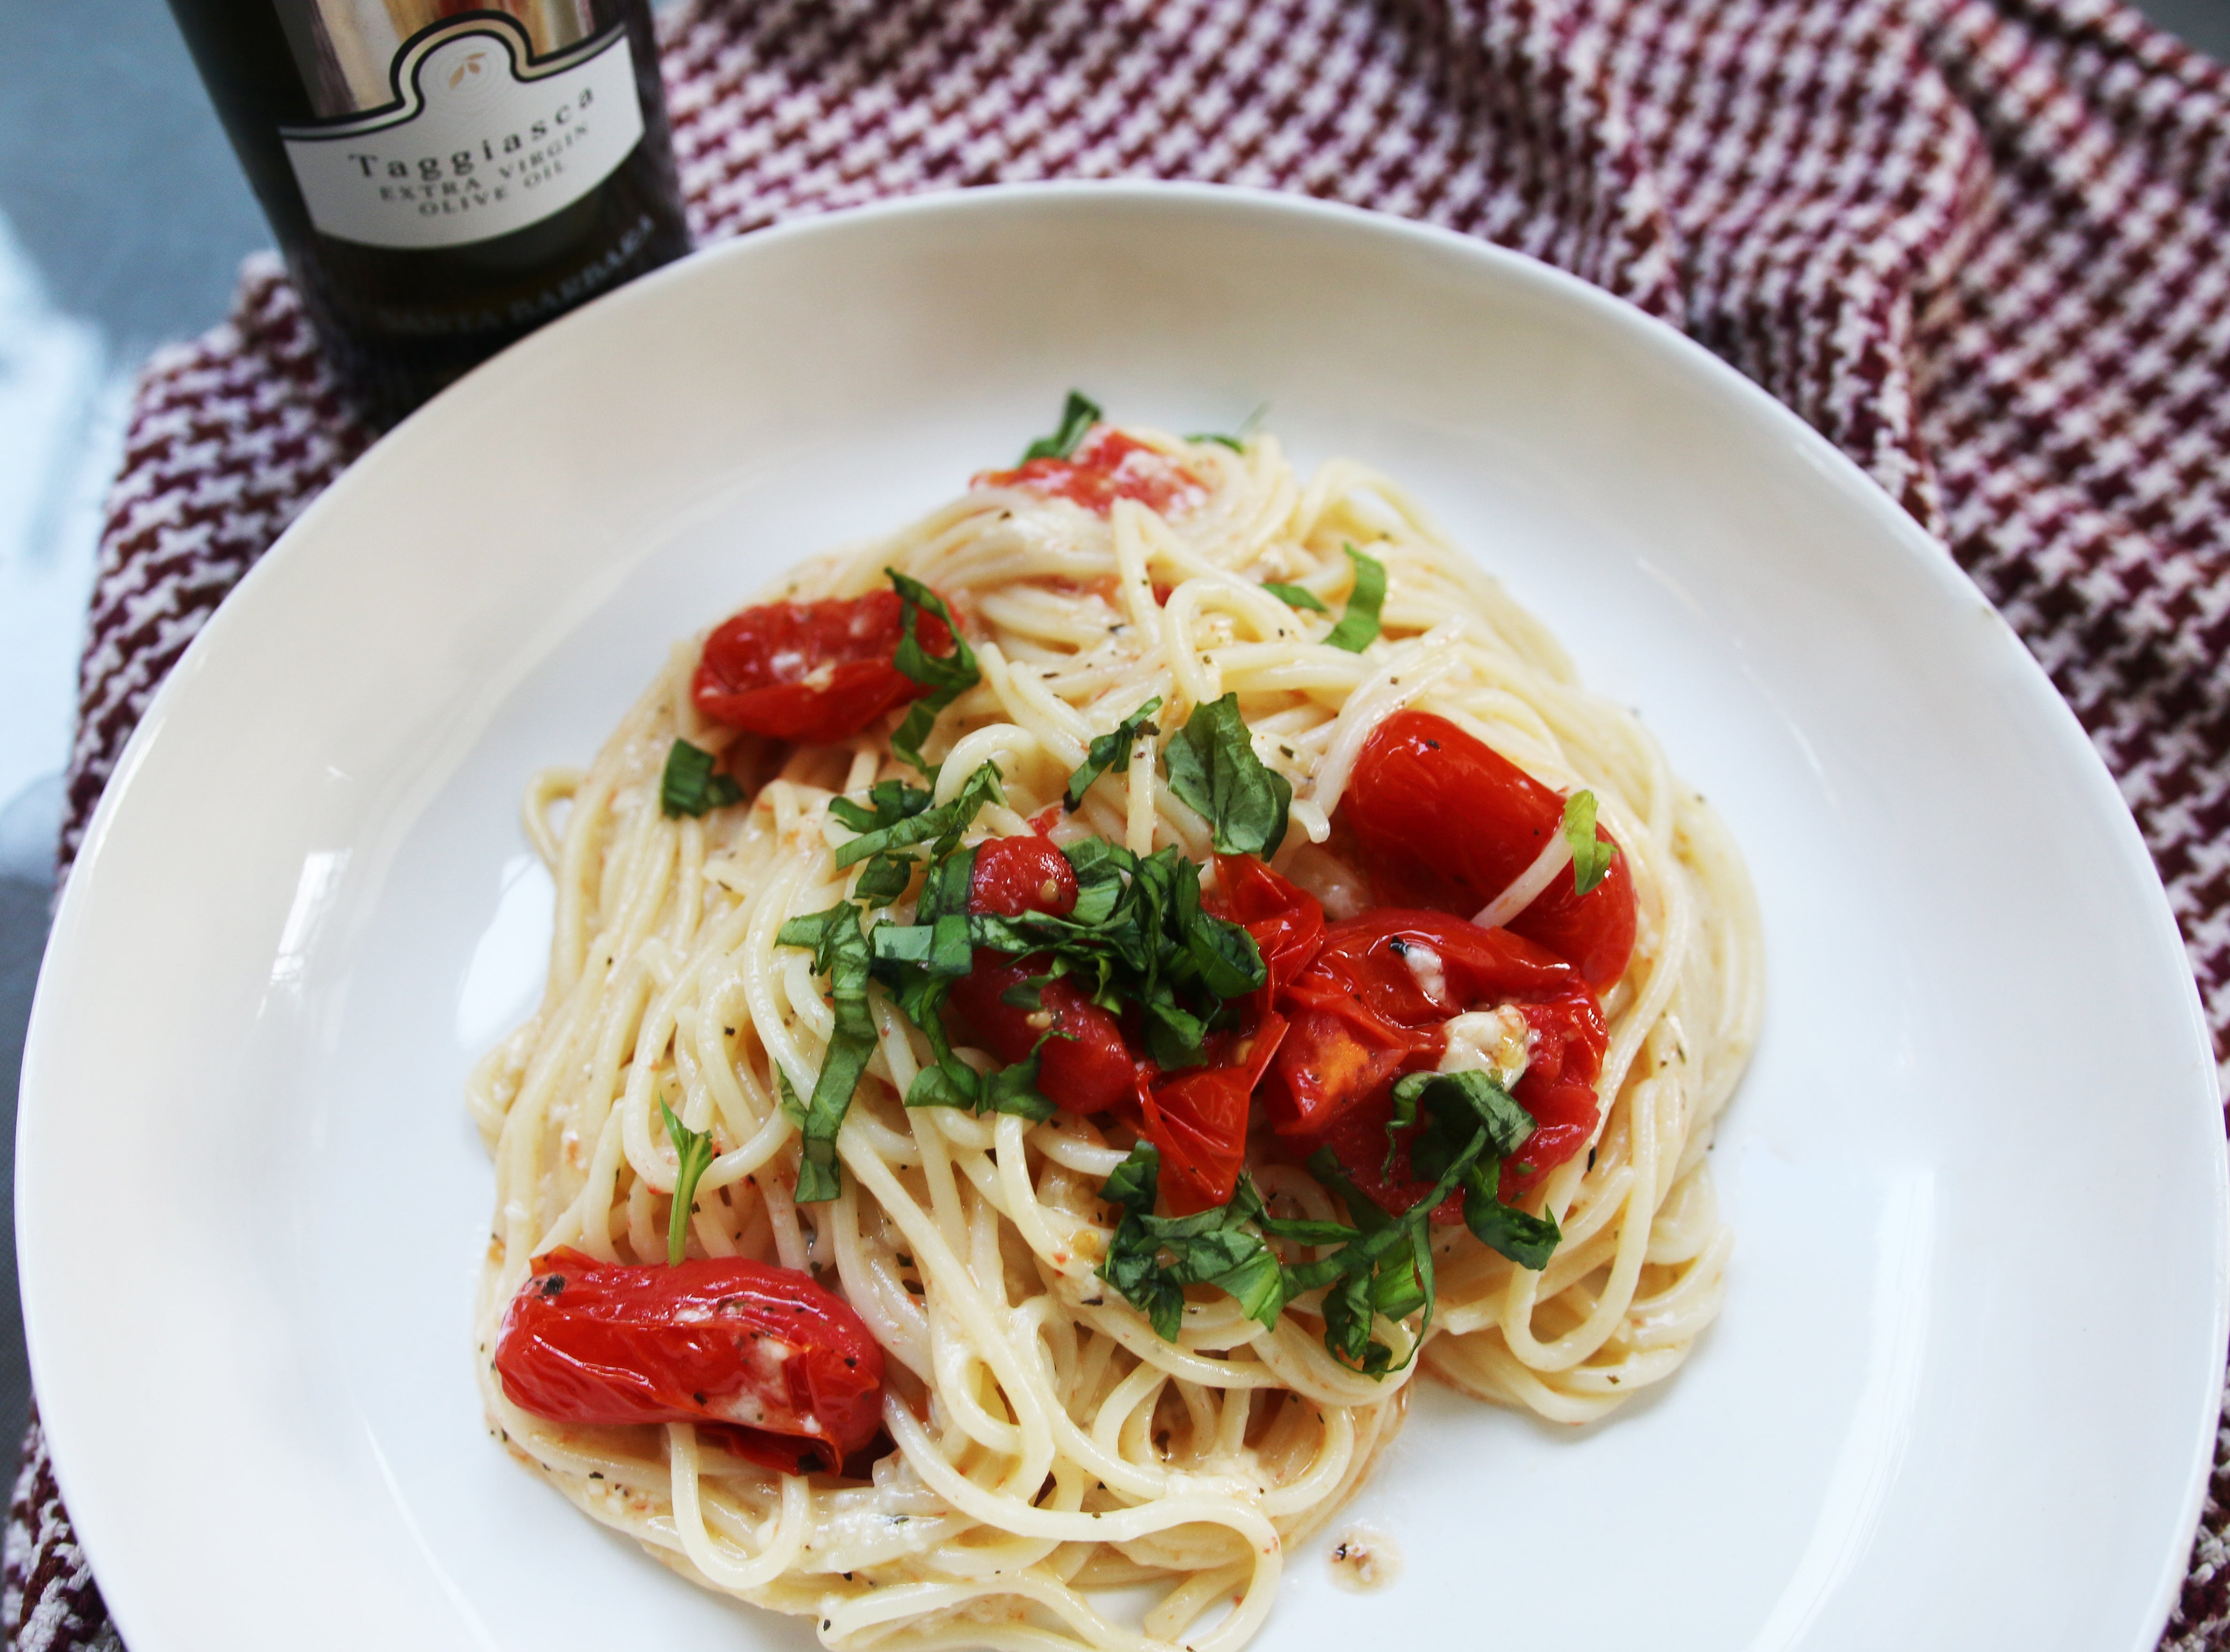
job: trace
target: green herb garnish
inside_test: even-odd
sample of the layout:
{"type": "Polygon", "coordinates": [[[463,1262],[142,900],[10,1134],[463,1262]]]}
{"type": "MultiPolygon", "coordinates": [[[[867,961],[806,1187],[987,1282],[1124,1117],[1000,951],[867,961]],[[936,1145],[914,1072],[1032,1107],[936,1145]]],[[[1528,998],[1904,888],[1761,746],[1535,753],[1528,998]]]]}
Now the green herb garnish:
{"type": "Polygon", "coordinates": [[[689,1218],[693,1209],[695,1191],[701,1176],[715,1157],[711,1130],[697,1131],[685,1128],[662,1096],[659,1104],[668,1137],[676,1148],[678,1163],[669,1222],[668,1240],[669,1265],[679,1265],[684,1258],[689,1218]]]}
{"type": "MultiPolygon", "coordinates": [[[[954,796],[944,804],[923,807],[904,814],[837,847],[835,862],[841,870],[867,859],[931,842],[931,858],[941,858],[957,845],[959,837],[985,805],[1003,800],[997,767],[988,762],[978,768],[954,796]]],[[[854,805],[849,814],[838,817],[851,824],[865,813],[854,805]]]]}
{"type": "Polygon", "coordinates": [[[1059,426],[1053,434],[1034,440],[1023,452],[1022,464],[1041,459],[1069,460],[1092,425],[1103,417],[1100,407],[1081,393],[1072,389],[1067,395],[1059,426]]]}
{"type": "Polygon", "coordinates": [[[1398,1216],[1387,1212],[1356,1186],[1328,1148],[1310,1158],[1309,1171],[1344,1202],[1353,1225],[1273,1218],[1247,1177],[1222,1209],[1178,1219],[1153,1216],[1159,1158],[1150,1143],[1142,1141],[1109,1178],[1102,1195],[1125,1210],[1099,1275],[1145,1315],[1163,1340],[1175,1340],[1181,1328],[1185,1285],[1212,1283],[1236,1298],[1247,1315],[1271,1326],[1287,1302],[1321,1287],[1325,1347],[1347,1366],[1376,1377],[1395,1371],[1391,1348],[1371,1335],[1376,1316],[1396,1320],[1423,1312],[1404,1365],[1422,1345],[1434,1305],[1430,1214],[1460,1187],[1466,1225],[1483,1242],[1530,1270],[1544,1267],[1562,1237],[1554,1221],[1503,1205],[1496,1190],[1501,1160],[1533,1133],[1532,1117],[1489,1076],[1414,1074],[1396,1087],[1397,1128],[1419,1126],[1410,1148],[1413,1176],[1434,1179],[1430,1191],[1398,1216]],[[1267,1244],[1273,1237],[1334,1250],[1315,1261],[1282,1266],[1267,1244]]]}
{"type": "Polygon", "coordinates": [[[1355,568],[1355,581],[1344,614],[1333,629],[1324,640],[1328,645],[1358,654],[1380,633],[1380,614],[1386,588],[1386,571],[1383,564],[1361,552],[1350,543],[1343,548],[1355,568]]]}
{"type": "Polygon", "coordinates": [[[1186,1284],[1214,1284],[1241,1302],[1243,1312],[1267,1327],[1274,1325],[1286,1299],[1280,1265],[1252,1224],[1262,1214],[1263,1203],[1250,1180],[1243,1176],[1231,1201],[1222,1207],[1182,1218],[1160,1218],[1152,1213],[1157,1193],[1159,1153],[1151,1142],[1142,1140],[1109,1177],[1102,1195],[1125,1210],[1098,1272],[1103,1279],[1146,1314],[1156,1332],[1163,1340],[1176,1341],[1182,1326],[1186,1284]]]}
{"type": "Polygon", "coordinates": [[[1262,588],[1278,598],[1294,609],[1329,614],[1328,607],[1312,592],[1299,585],[1286,582],[1265,582],[1262,588]]]}
{"type": "MultiPolygon", "coordinates": [[[[802,1203],[835,1199],[840,1192],[835,1141],[875,1044],[876,1034],[866,997],[872,961],[867,937],[860,927],[860,909],[847,900],[821,913],[789,920],[778,933],[777,944],[813,948],[816,972],[828,976],[835,1013],[833,1033],[809,1099],[797,1114],[802,1143],[796,1199],[802,1203]]],[[[785,1099],[795,1104],[783,1075],[785,1099]]]]}
{"type": "Polygon", "coordinates": [[[1186,435],[1184,440],[1191,443],[1213,443],[1223,446],[1236,453],[1244,453],[1247,443],[1259,428],[1268,411],[1267,402],[1257,405],[1241,423],[1236,434],[1205,432],[1186,435]]]}
{"type": "Polygon", "coordinates": [[[981,680],[976,659],[945,602],[925,585],[888,568],[885,571],[902,601],[902,636],[893,662],[906,678],[931,691],[924,697],[914,702],[890,742],[897,755],[933,778],[936,769],[922,755],[920,747],[942,710],[981,680]],[[925,610],[944,621],[952,640],[953,652],[943,656],[931,654],[917,637],[920,613],[925,610]]]}
{"type": "Polygon", "coordinates": [[[732,777],[716,772],[717,755],[678,737],[671,749],[661,775],[661,802],[663,813],[669,818],[701,816],[712,808],[729,806],[742,800],[742,789],[732,777]]]}
{"type": "Polygon", "coordinates": [[[1565,805],[1562,832],[1571,849],[1576,893],[1584,897],[1606,877],[1614,859],[1622,852],[1617,845],[1599,839],[1596,826],[1597,803],[1591,791],[1582,789],[1571,794],[1565,805]]]}
{"type": "Polygon", "coordinates": [[[1285,776],[1266,767],[1256,755],[1234,692],[1212,704],[1196,707],[1184,728],[1166,748],[1165,761],[1172,792],[1212,826],[1215,847],[1219,853],[1253,853],[1266,858],[1273,854],[1286,832],[1292,788],[1285,776]]]}
{"type": "Polygon", "coordinates": [[[1160,731],[1148,720],[1162,705],[1163,700],[1157,695],[1126,716],[1112,731],[1094,737],[1090,743],[1085,762],[1073,773],[1064,795],[1064,808],[1072,813],[1080,807],[1092,784],[1112,768],[1128,764],[1135,741],[1141,733],[1152,737],[1160,731]]]}

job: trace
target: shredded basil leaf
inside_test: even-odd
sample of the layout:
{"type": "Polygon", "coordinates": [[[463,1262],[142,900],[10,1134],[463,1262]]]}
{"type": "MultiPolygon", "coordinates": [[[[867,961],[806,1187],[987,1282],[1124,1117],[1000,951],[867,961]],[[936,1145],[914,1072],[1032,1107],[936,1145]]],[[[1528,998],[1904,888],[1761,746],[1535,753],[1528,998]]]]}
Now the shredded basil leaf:
{"type": "Polygon", "coordinates": [[[1312,592],[1299,585],[1286,582],[1265,582],[1262,588],[1275,596],[1294,609],[1328,614],[1329,610],[1325,604],[1312,592]]]}
{"type": "Polygon", "coordinates": [[[934,800],[931,790],[913,786],[900,779],[880,781],[869,789],[867,807],[841,796],[831,799],[828,807],[831,813],[855,832],[866,833],[897,824],[927,809],[934,800]]]}
{"type": "Polygon", "coordinates": [[[1099,1276],[1144,1312],[1162,1340],[1175,1342],[1182,1329],[1184,1286],[1196,1283],[1215,1285],[1239,1302],[1243,1313],[1266,1327],[1273,1326],[1286,1300],[1280,1265],[1253,1224],[1264,1209],[1259,1193],[1243,1174],[1232,1199],[1224,1206],[1183,1218],[1154,1217],[1159,1154],[1150,1142],[1141,1141],[1111,1177],[1102,1194],[1125,1209],[1099,1270],[1099,1276]]]}
{"type": "Polygon", "coordinates": [[[870,943],[860,925],[861,909],[846,900],[821,913],[789,920],[777,934],[777,944],[813,949],[815,972],[828,976],[835,1021],[822,1064],[799,1122],[802,1143],[796,1199],[802,1203],[835,1199],[840,1192],[835,1141],[877,1038],[867,996],[872,963],[870,943]]]}
{"type": "Polygon", "coordinates": [[[1157,736],[1159,730],[1148,720],[1163,704],[1160,697],[1155,696],[1123,718],[1114,730],[1093,738],[1089,745],[1085,762],[1073,773],[1063,797],[1066,812],[1073,813],[1080,807],[1092,784],[1111,769],[1128,763],[1134,742],[1140,735],[1157,736]]]}
{"type": "Polygon", "coordinates": [[[717,755],[678,737],[672,746],[661,775],[661,802],[663,813],[669,818],[703,815],[712,808],[729,806],[742,800],[742,790],[732,777],[716,772],[717,755]]]}
{"type": "Polygon", "coordinates": [[[1070,459],[1091,427],[1103,417],[1099,406],[1079,391],[1072,390],[1067,395],[1059,426],[1053,434],[1033,440],[1024,451],[1021,462],[1024,465],[1039,459],[1070,459]]]}
{"type": "Polygon", "coordinates": [[[668,1241],[669,1265],[679,1265],[684,1259],[689,1218],[693,1209],[697,1185],[715,1156],[711,1129],[697,1131],[685,1128],[662,1096],[659,1103],[668,1138],[676,1148],[678,1165],[669,1221],[668,1241]]]}
{"type": "Polygon", "coordinates": [[[1236,434],[1205,432],[1187,435],[1183,440],[1192,443],[1213,443],[1221,445],[1236,453],[1244,453],[1247,443],[1260,427],[1268,411],[1268,404],[1265,402],[1256,406],[1241,423],[1236,434]]]}
{"type": "Polygon", "coordinates": [[[942,710],[981,680],[976,659],[945,602],[923,583],[886,568],[886,573],[902,601],[902,636],[893,659],[894,666],[908,679],[931,691],[913,704],[890,742],[899,757],[933,778],[937,768],[925,760],[920,749],[942,710]],[[917,637],[919,614],[925,609],[946,623],[954,649],[949,655],[931,655],[917,637]]]}
{"type": "Polygon", "coordinates": [[[1243,1311],[1269,1327],[1287,1302],[1320,1289],[1325,1346],[1344,1365],[1380,1379],[1413,1361],[1432,1322],[1435,1294],[1429,1223],[1433,1212],[1460,1188],[1466,1225],[1480,1240],[1529,1269],[1540,1270],[1562,1238],[1552,1218],[1536,1217],[1501,1203],[1495,1192],[1502,1160],[1534,1131],[1532,1117],[1486,1074],[1415,1074],[1397,1087],[1402,1125],[1422,1125],[1413,1145],[1412,1172],[1434,1180],[1429,1192],[1398,1216],[1384,1211],[1356,1185],[1330,1149],[1320,1149],[1308,1160],[1310,1173],[1343,1200],[1352,1224],[1272,1218],[1247,1177],[1222,1209],[1182,1218],[1156,1218],[1159,1159],[1151,1143],[1141,1141],[1109,1178],[1102,1196],[1124,1210],[1099,1274],[1145,1315],[1163,1340],[1175,1340],[1182,1327],[1184,1286],[1214,1284],[1241,1302],[1243,1311]],[[1390,1347],[1372,1334],[1376,1317],[1399,1321],[1422,1314],[1400,1367],[1390,1347]],[[1273,1237],[1331,1250],[1312,1261],[1281,1266],[1266,1243],[1273,1237]]]}
{"type": "Polygon", "coordinates": [[[885,855],[929,842],[932,859],[950,853],[962,834],[987,804],[1003,801],[1000,775],[995,764],[988,762],[979,766],[952,799],[944,804],[920,810],[841,845],[835,852],[835,864],[841,870],[874,856],[885,855]]]}
{"type": "Polygon", "coordinates": [[[1380,633],[1380,614],[1386,588],[1386,571],[1382,563],[1357,550],[1351,543],[1344,547],[1355,569],[1355,581],[1344,614],[1324,641],[1348,652],[1360,653],[1380,633]]]}
{"type": "Polygon", "coordinates": [[[1273,854],[1286,832],[1292,789],[1286,777],[1265,766],[1255,754],[1234,691],[1209,704],[1196,706],[1182,731],[1166,747],[1165,763],[1172,791],[1211,825],[1215,851],[1225,854],[1254,853],[1266,859],[1273,854]]]}
{"type": "Polygon", "coordinates": [[[1565,804],[1563,832],[1571,848],[1576,893],[1584,897],[1600,884],[1621,852],[1618,845],[1598,838],[1596,823],[1597,802],[1591,791],[1582,789],[1572,794],[1565,804]]]}

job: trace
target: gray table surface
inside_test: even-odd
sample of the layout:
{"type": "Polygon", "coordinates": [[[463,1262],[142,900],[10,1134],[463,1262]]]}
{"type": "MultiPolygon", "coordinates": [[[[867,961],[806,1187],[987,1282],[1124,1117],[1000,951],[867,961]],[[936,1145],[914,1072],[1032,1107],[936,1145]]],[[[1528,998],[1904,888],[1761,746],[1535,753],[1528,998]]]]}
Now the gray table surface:
{"type": "MultiPolygon", "coordinates": [[[[14,1103],[24,1032],[51,899],[51,861],[74,702],[74,666],[103,486],[120,453],[122,402],[135,364],[157,344],[197,334],[222,317],[240,259],[269,239],[161,0],[4,0],[10,50],[0,55],[0,1077],[1,1211],[12,1234],[14,1103]]],[[[0,1441],[19,1433],[29,1392],[11,1244],[0,1282],[0,1441]]],[[[2140,0],[2155,20],[2216,57],[2230,61],[2230,0],[2140,0]]]]}

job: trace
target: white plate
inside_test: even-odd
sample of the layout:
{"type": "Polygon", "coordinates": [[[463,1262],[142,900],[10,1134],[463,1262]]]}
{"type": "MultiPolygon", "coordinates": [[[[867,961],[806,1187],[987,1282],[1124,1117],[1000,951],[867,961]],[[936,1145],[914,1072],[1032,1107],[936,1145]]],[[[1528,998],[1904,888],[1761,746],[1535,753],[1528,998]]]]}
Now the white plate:
{"type": "Polygon", "coordinates": [[[467,1329],[492,1180],[460,1100],[466,1067],[537,992],[549,897],[517,826],[516,796],[533,767],[586,759],[669,648],[804,553],[900,524],[1047,426],[1072,383],[1124,415],[1178,428],[1228,427],[1260,401],[1302,463],[1349,453],[1393,471],[1568,642],[1593,680],[1632,700],[1735,828],[1756,876],[1772,963],[1766,1036],[1716,1152],[1738,1247],[1724,1320],[1670,1385],[1602,1426],[1570,1432],[1429,1392],[1357,1509],[1406,1551],[1405,1580],[1368,1599],[1330,1588],[1320,1540],[1292,1555],[1269,1652],[1413,1643],[1460,1623],[1521,1647],[2149,1649],[2181,1572],[2211,1449],[2225,1336],[2225,1171],[2214,1073],[2186,961],[2141,840],[2100,762],[2028,655],[1940,550],[1828,445],[1701,349],[1577,281],[1466,239],[1341,209],[1206,189],[1110,186],[953,195],[753,235],[635,285],[509,352],[379,445],[321,498],[220,612],[159,696],[103,801],[48,953],[25,1064],[16,1209],[31,1360],[65,1494],[133,1652],[808,1644],[809,1630],[702,1595],[577,1514],[488,1439],[471,1380],[467,1329]]]}

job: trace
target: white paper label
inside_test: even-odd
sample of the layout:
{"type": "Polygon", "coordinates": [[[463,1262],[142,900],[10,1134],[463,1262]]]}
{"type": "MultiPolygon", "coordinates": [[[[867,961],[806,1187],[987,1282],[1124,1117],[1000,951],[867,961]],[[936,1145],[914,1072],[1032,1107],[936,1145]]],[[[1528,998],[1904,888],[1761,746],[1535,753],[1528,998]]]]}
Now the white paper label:
{"type": "Polygon", "coordinates": [[[316,229],[338,239],[390,248],[429,248],[482,241],[525,228],[574,202],[609,177],[641,140],[643,126],[629,45],[623,29],[542,64],[528,66],[525,39],[509,21],[484,15],[418,35],[397,55],[394,78],[401,100],[390,107],[344,122],[281,129],[281,137],[316,229]]]}

